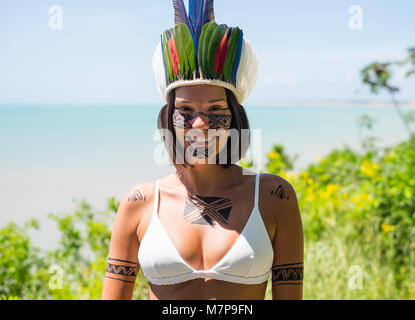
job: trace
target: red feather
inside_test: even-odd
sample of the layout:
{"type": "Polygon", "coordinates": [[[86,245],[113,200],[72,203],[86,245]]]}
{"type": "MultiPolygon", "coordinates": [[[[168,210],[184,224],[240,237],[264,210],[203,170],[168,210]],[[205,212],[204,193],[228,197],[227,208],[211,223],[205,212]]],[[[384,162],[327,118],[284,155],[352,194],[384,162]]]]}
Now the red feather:
{"type": "Polygon", "coordinates": [[[213,73],[217,75],[219,68],[222,75],[227,51],[228,47],[229,35],[229,29],[225,34],[220,44],[217,52],[216,55],[213,68],[213,73]]]}
{"type": "Polygon", "coordinates": [[[169,48],[171,56],[173,70],[174,74],[178,74],[178,66],[180,62],[175,43],[173,36],[169,41],[169,48]]]}

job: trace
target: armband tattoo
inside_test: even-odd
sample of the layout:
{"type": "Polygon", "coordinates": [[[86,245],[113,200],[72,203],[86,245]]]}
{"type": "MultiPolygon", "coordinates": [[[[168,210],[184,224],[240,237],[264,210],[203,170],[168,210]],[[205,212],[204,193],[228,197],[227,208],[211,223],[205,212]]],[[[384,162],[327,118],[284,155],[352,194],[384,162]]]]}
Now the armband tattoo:
{"type": "Polygon", "coordinates": [[[106,270],[106,275],[105,277],[125,282],[131,283],[135,284],[135,279],[137,275],[138,265],[137,263],[126,260],[122,260],[118,259],[108,258],[108,262],[106,270]],[[114,277],[107,274],[115,275],[119,277],[114,277]]]}
{"type": "Polygon", "coordinates": [[[272,267],[272,285],[303,285],[303,272],[304,268],[303,266],[303,262],[298,263],[277,265],[272,267]]]}

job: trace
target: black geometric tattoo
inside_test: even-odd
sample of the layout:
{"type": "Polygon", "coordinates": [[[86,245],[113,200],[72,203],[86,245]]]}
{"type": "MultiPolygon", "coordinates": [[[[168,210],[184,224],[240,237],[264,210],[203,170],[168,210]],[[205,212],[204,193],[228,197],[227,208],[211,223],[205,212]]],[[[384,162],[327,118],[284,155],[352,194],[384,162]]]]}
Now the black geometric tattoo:
{"type": "Polygon", "coordinates": [[[176,107],[175,113],[174,111],[172,120],[175,127],[185,129],[190,129],[193,127],[189,122],[201,115],[205,115],[209,120],[209,127],[212,129],[229,129],[231,124],[232,115],[224,114],[215,114],[211,115],[200,112],[196,114],[188,114],[180,113],[176,107]]]}
{"type": "Polygon", "coordinates": [[[133,194],[128,197],[128,202],[132,201],[136,201],[141,200],[146,201],[146,195],[143,196],[141,193],[137,188],[133,193],[133,194]]]}
{"type": "MultiPolygon", "coordinates": [[[[138,264],[137,263],[126,260],[122,260],[118,259],[108,258],[108,260],[114,261],[118,261],[113,263],[108,262],[106,270],[106,272],[112,274],[120,276],[129,277],[136,277],[138,268],[138,264]],[[134,266],[127,265],[124,263],[128,263],[133,265],[134,266]]],[[[134,281],[130,281],[123,279],[116,278],[106,275],[105,277],[125,282],[131,283],[135,283],[134,281]]]]}
{"type": "Polygon", "coordinates": [[[208,197],[196,195],[188,195],[186,201],[184,212],[184,220],[191,223],[195,224],[199,224],[206,225],[206,224],[213,225],[217,223],[225,225],[228,225],[228,219],[232,208],[232,204],[231,199],[227,198],[213,197],[208,197]]]}
{"type": "Polygon", "coordinates": [[[287,195],[286,194],[282,186],[280,184],[277,189],[273,191],[271,191],[271,195],[275,195],[276,196],[280,199],[282,199],[287,198],[285,199],[289,200],[289,196],[287,195]]]}
{"type": "Polygon", "coordinates": [[[302,285],[303,281],[303,273],[304,267],[302,261],[299,263],[278,265],[272,266],[272,285],[302,285]]]}
{"type": "MultiPolygon", "coordinates": [[[[211,146],[207,148],[203,147],[201,147],[195,148],[192,153],[193,157],[200,159],[208,159],[210,156],[214,151],[213,147],[211,146]]],[[[191,146],[188,148],[192,148],[192,146],[191,146]]],[[[193,150],[191,149],[190,149],[191,151],[193,150]]]]}

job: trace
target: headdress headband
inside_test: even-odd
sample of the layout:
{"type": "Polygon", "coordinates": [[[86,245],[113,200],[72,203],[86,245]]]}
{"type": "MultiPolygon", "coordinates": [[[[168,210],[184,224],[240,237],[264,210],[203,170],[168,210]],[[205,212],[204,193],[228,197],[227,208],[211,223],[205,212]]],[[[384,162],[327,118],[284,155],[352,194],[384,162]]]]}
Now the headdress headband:
{"type": "Polygon", "coordinates": [[[167,30],[161,35],[161,39],[153,55],[153,67],[159,91],[167,102],[169,93],[172,89],[182,86],[209,84],[223,87],[232,91],[240,104],[247,98],[256,83],[258,71],[258,54],[248,40],[244,39],[242,30],[237,27],[231,28],[224,24],[218,25],[215,21],[213,0],[189,0],[189,17],[186,11],[183,0],[172,0],[175,11],[175,27],[167,30]]]}

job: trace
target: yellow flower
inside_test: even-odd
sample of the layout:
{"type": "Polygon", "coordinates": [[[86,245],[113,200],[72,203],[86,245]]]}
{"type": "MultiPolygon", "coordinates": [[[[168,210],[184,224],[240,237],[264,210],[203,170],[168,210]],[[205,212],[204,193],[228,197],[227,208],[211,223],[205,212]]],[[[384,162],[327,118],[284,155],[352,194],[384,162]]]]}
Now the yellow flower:
{"type": "Polygon", "coordinates": [[[307,181],[308,184],[311,185],[314,183],[313,179],[312,178],[308,178],[307,181]]]}
{"type": "Polygon", "coordinates": [[[362,202],[369,199],[369,194],[363,194],[365,193],[359,195],[359,202],[362,202]]]}
{"type": "Polygon", "coordinates": [[[298,176],[294,173],[288,173],[287,176],[288,180],[289,179],[295,180],[297,177],[298,176]]]}
{"type": "Polygon", "coordinates": [[[379,166],[377,163],[373,163],[367,160],[364,160],[361,165],[361,170],[363,174],[369,177],[374,177],[377,173],[378,172],[379,166]]]}
{"type": "Polygon", "coordinates": [[[388,224],[389,223],[383,222],[382,225],[382,229],[387,233],[394,230],[395,228],[396,227],[388,224]]]}
{"type": "Polygon", "coordinates": [[[268,153],[268,158],[271,160],[276,160],[281,158],[280,154],[276,152],[272,152],[268,153]]]}
{"type": "Polygon", "coordinates": [[[333,193],[334,192],[342,187],[340,185],[332,184],[328,184],[326,188],[326,190],[323,194],[323,197],[328,199],[333,193]]]}
{"type": "Polygon", "coordinates": [[[347,199],[347,194],[345,193],[343,193],[342,196],[343,199],[347,199]]]}
{"type": "Polygon", "coordinates": [[[305,179],[309,177],[309,176],[308,172],[303,172],[301,173],[300,173],[299,177],[300,175],[300,177],[305,179]]]}
{"type": "Polygon", "coordinates": [[[352,196],[349,200],[351,200],[349,201],[353,203],[356,202],[356,197],[352,196]]]}

